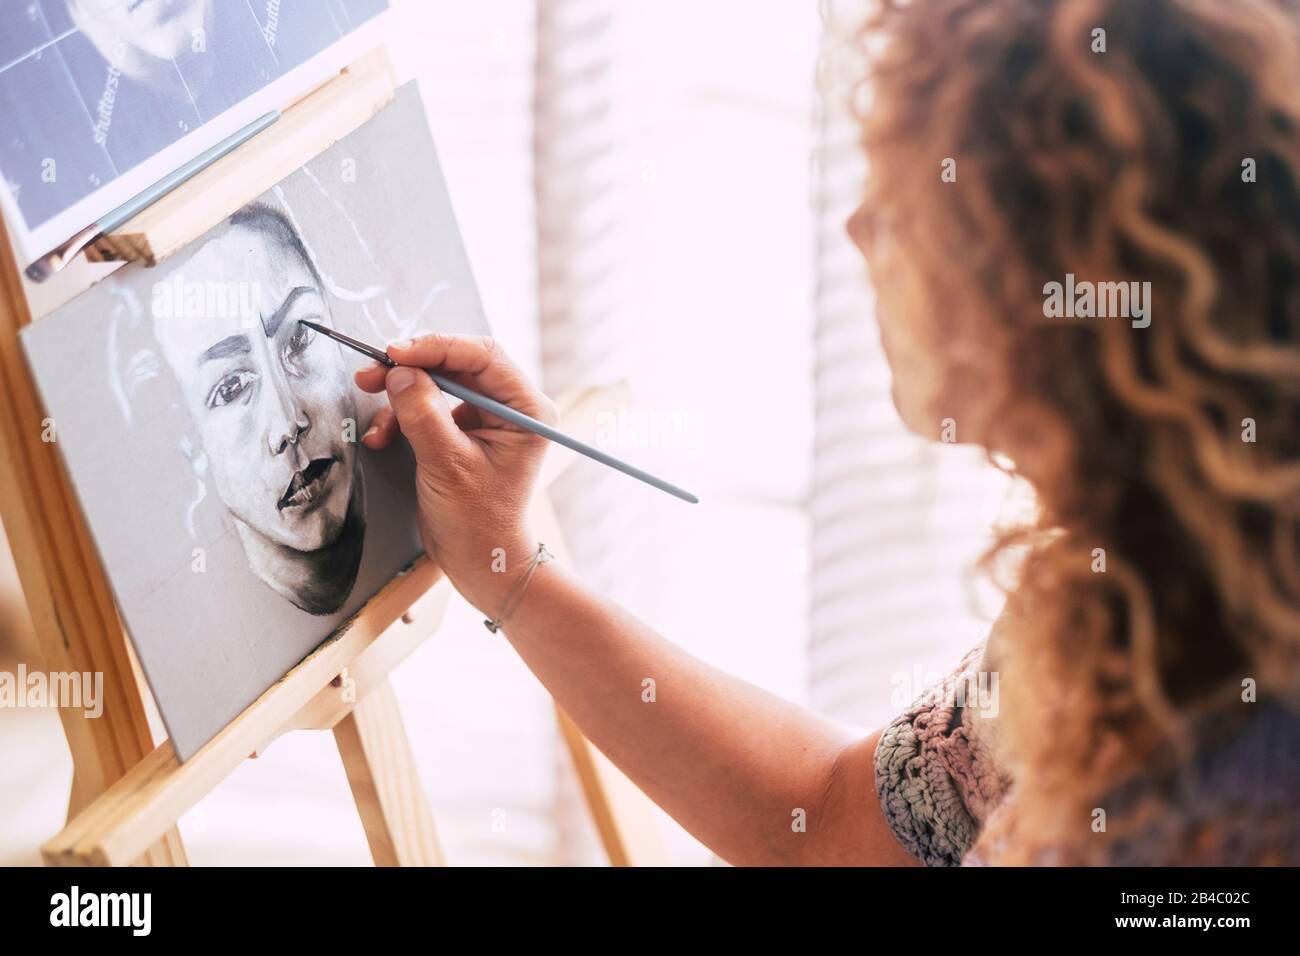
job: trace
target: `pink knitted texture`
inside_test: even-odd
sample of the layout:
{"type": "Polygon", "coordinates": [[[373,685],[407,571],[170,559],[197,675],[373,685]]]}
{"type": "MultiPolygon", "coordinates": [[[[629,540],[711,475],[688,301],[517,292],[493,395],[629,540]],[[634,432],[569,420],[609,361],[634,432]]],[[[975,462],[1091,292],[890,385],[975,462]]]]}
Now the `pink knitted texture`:
{"type": "Polygon", "coordinates": [[[983,671],[984,645],[969,652],[955,672],[930,689],[883,731],[875,754],[876,790],[886,819],[902,846],[928,866],[958,865],[978,835],[981,826],[1006,795],[1011,781],[998,767],[992,753],[996,730],[995,707],[987,707],[987,716],[978,706],[982,700],[996,702],[996,675],[983,671]]]}

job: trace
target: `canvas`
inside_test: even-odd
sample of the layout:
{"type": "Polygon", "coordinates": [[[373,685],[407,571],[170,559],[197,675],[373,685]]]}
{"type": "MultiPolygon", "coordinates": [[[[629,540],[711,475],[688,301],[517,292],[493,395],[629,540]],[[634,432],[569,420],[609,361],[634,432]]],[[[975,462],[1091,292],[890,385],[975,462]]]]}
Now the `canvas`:
{"type": "Polygon", "coordinates": [[[355,388],[351,373],[366,360],[297,322],[306,318],[378,344],[430,330],[486,332],[486,324],[416,89],[409,83],[380,115],[154,269],[131,264],[23,331],[22,340],[49,418],[49,431],[67,467],[164,722],[182,759],[189,757],[419,554],[410,456],[405,446],[374,453],[359,442],[379,401],[355,388]]]}

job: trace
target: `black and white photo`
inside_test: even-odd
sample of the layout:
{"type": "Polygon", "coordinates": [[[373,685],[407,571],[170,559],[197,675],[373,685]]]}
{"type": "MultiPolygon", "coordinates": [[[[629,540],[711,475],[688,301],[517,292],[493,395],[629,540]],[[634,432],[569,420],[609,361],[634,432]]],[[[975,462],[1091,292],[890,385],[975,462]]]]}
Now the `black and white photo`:
{"type": "Polygon", "coordinates": [[[77,229],[125,200],[206,147],[269,109],[281,107],[298,86],[275,85],[385,10],[384,0],[0,0],[0,114],[6,121],[0,140],[0,176],[13,229],[31,253],[56,243],[77,229]]]}

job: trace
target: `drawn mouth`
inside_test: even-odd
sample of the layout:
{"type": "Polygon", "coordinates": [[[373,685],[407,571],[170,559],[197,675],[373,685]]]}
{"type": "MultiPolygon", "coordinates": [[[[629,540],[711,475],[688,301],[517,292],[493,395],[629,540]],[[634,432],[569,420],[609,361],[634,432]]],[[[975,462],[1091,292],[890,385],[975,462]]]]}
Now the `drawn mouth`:
{"type": "Polygon", "coordinates": [[[279,510],[307,505],[318,499],[323,493],[327,477],[335,462],[333,458],[318,458],[313,460],[303,469],[295,473],[277,504],[279,510]]]}

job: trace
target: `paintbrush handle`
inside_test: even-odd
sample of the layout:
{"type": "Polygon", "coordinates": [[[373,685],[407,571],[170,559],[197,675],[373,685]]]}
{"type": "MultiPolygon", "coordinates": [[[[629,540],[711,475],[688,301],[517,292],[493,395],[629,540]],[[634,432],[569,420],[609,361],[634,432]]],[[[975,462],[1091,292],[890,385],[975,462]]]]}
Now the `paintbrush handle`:
{"type": "Polygon", "coordinates": [[[467,403],[568,448],[594,460],[690,503],[699,503],[697,496],[574,438],[548,425],[497,401],[473,391],[439,374],[425,369],[427,373],[442,390],[467,403]]]}
{"type": "Polygon", "coordinates": [[[111,232],[160,199],[196,175],[231,153],[237,148],[280,119],[280,110],[272,110],[223,139],[154,183],[143,191],[109,212],[98,221],[103,233],[111,232]]]}
{"type": "Polygon", "coordinates": [[[219,142],[165,176],[111,211],[52,251],[29,264],[24,273],[34,282],[43,282],[62,269],[70,261],[101,236],[115,230],[166,195],[234,150],[279,119],[280,111],[272,110],[219,142]]]}

